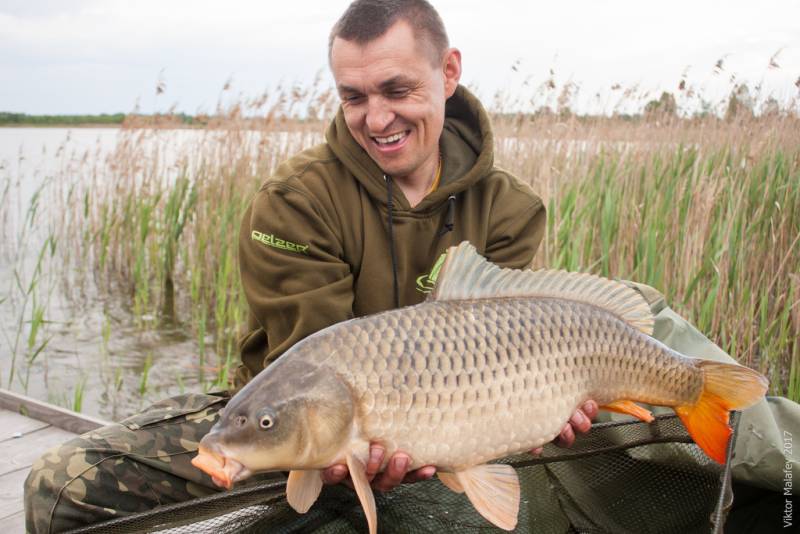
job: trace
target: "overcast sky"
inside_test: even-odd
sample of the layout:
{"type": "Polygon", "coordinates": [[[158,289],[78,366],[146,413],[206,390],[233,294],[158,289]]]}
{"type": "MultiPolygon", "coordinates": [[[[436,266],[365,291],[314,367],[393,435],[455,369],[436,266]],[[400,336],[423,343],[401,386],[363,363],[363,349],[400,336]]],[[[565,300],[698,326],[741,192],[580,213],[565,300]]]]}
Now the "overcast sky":
{"type": "MultiPolygon", "coordinates": [[[[142,112],[167,109],[172,103],[185,112],[212,111],[226,80],[232,78],[234,91],[251,97],[278,84],[309,83],[320,70],[328,81],[326,51],[328,31],[349,2],[345,0],[0,0],[0,110],[33,113],[93,113],[131,111],[138,100],[142,112]],[[166,90],[157,98],[154,90],[160,77],[166,90]]],[[[604,103],[615,99],[612,85],[639,86],[656,94],[663,89],[675,91],[684,72],[688,82],[713,99],[729,92],[732,79],[763,85],[765,91],[785,100],[799,94],[795,83],[800,77],[800,0],[674,0],[669,2],[642,0],[567,0],[542,2],[531,0],[432,0],[444,19],[453,46],[462,50],[464,70],[462,81],[476,88],[488,104],[497,89],[531,95],[548,77],[552,67],[559,87],[569,80],[581,84],[580,97],[587,102],[599,92],[604,103]],[[714,74],[714,64],[723,57],[723,72],[714,74]],[[767,68],[771,57],[775,54],[779,68],[767,68]]]]}

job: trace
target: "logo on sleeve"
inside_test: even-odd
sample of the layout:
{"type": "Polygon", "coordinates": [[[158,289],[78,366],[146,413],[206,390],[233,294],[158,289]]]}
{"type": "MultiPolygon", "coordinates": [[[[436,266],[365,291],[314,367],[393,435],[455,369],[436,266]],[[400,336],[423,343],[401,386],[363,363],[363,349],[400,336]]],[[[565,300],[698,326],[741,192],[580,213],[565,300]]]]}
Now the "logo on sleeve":
{"type": "Polygon", "coordinates": [[[253,230],[251,234],[251,239],[271,247],[296,253],[308,254],[309,245],[304,245],[291,242],[290,241],[278,238],[272,234],[267,234],[253,230]]]}

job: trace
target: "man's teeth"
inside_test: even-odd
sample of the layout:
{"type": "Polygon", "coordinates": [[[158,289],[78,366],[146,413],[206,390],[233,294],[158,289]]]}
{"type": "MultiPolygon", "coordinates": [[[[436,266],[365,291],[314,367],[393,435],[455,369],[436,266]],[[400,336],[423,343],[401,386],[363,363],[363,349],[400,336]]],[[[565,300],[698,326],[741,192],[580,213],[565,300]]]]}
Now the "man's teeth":
{"type": "Polygon", "coordinates": [[[387,137],[373,137],[377,142],[381,144],[387,144],[396,142],[403,138],[406,134],[403,132],[387,137]]]}

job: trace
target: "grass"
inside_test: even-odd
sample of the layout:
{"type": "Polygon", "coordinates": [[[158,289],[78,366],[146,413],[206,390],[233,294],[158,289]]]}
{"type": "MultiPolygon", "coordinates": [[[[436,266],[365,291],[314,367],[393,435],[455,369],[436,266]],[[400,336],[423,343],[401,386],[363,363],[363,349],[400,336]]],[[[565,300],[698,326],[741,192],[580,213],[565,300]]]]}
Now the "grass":
{"type": "MultiPolygon", "coordinates": [[[[569,112],[569,100],[554,86],[558,112],[514,113],[501,105],[494,117],[497,164],[528,181],[547,203],[548,217],[545,240],[534,262],[537,267],[549,266],[635,280],[659,288],[673,307],[739,361],[769,375],[772,393],[800,400],[800,212],[800,120],[795,114],[770,112],[757,116],[739,106],[736,112],[680,118],[670,106],[670,113],[651,112],[645,117],[609,116],[579,117],[569,112]]],[[[325,121],[291,119],[292,112],[302,107],[312,117],[330,117],[334,100],[331,93],[315,86],[221,104],[215,116],[204,121],[208,128],[191,130],[188,142],[178,145],[170,121],[125,124],[113,153],[95,178],[64,187],[59,200],[63,221],[51,243],[65,269],[87,273],[77,283],[97,286],[102,295],[126,302],[141,330],[177,324],[196,340],[196,353],[186,355],[186,367],[196,370],[202,390],[227,388],[237,357],[237,343],[247,310],[238,275],[237,248],[240,219],[252,195],[280,162],[302,148],[320,141],[325,121]],[[164,156],[164,150],[176,151],[171,159],[164,156]]],[[[29,356],[47,341],[47,334],[38,329],[45,316],[30,298],[33,319],[19,328],[27,333],[29,356]]],[[[139,376],[138,393],[145,396],[156,352],[149,353],[139,376]]],[[[102,334],[105,351],[111,335],[105,320],[102,334]]],[[[122,379],[117,368],[114,388],[120,391],[122,379]]],[[[176,377],[181,390],[185,388],[183,372],[176,377]]]]}

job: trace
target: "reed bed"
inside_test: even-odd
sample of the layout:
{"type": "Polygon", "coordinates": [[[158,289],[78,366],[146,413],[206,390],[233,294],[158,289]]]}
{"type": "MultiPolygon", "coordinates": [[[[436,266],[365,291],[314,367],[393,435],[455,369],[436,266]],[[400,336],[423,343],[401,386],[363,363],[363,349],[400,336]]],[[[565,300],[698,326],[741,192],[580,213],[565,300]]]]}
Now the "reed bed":
{"type": "Polygon", "coordinates": [[[503,146],[497,160],[517,174],[529,178],[533,187],[547,199],[548,225],[544,246],[535,265],[585,271],[642,282],[661,290],[672,307],[741,363],[757,368],[771,378],[771,392],[800,401],[800,139],[797,117],[749,117],[725,121],[711,116],[697,121],[672,117],[631,122],[608,120],[505,123],[498,127],[499,138],[516,140],[503,146]]]}
{"type": "MultiPolygon", "coordinates": [[[[496,163],[524,179],[544,198],[548,209],[547,233],[534,265],[563,268],[640,281],[662,290],[671,306],[740,362],[765,372],[771,379],[771,393],[800,400],[800,121],[793,113],[736,113],[682,119],[672,111],[639,117],[579,117],[563,110],[559,113],[495,114],[496,163]]],[[[125,301],[140,329],[158,328],[166,323],[178,326],[196,338],[197,354],[186,354],[205,389],[226,387],[237,358],[237,341],[248,311],[239,280],[236,254],[241,216],[255,191],[283,159],[319,141],[336,103],[332,93],[313,88],[285,90],[274,96],[223,104],[205,127],[186,130],[177,144],[173,121],[137,119],[124,124],[115,150],[101,166],[83,169],[85,177],[60,191],[62,222],[55,237],[69,292],[77,298],[95,291],[125,301]],[[303,121],[296,118],[298,107],[305,109],[303,121]]],[[[148,357],[138,386],[143,394],[158,350],[148,357]]],[[[82,392],[75,392],[74,404],[81,405],[82,392]]]]}

